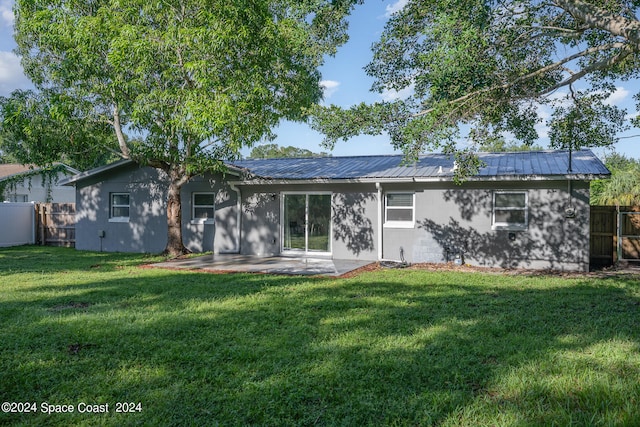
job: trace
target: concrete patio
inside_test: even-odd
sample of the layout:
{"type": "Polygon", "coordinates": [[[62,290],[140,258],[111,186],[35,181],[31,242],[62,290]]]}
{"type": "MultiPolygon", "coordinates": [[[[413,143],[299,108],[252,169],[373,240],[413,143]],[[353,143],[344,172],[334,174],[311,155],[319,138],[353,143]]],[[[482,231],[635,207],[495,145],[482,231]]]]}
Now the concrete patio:
{"type": "Polygon", "coordinates": [[[337,277],[364,266],[373,262],[371,261],[330,259],[326,258],[302,257],[262,257],[231,254],[216,254],[214,255],[205,255],[191,258],[174,260],[153,264],[152,267],[191,270],[198,270],[216,272],[240,272],[297,275],[317,275],[337,277]]]}

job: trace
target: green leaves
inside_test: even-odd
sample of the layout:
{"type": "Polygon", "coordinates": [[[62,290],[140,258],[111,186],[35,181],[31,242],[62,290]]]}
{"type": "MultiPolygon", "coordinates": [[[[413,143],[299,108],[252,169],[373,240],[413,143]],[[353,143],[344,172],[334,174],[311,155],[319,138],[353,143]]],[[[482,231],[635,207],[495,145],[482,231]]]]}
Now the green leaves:
{"type": "Polygon", "coordinates": [[[0,97],[0,134],[2,134],[2,151],[10,154],[20,163],[31,163],[43,166],[60,161],[81,170],[97,166],[114,159],[113,154],[117,147],[111,135],[112,131],[108,125],[84,120],[83,106],[76,104],[74,100],[61,94],[48,91],[37,94],[31,91],[16,91],[8,98],[0,97]]]}
{"type": "Polygon", "coordinates": [[[250,154],[249,158],[255,159],[266,158],[279,158],[288,157],[292,158],[311,157],[321,157],[330,156],[330,154],[323,152],[319,153],[315,153],[308,150],[292,146],[282,147],[275,144],[262,144],[264,145],[259,145],[253,148],[250,154]]]}
{"type": "Polygon", "coordinates": [[[178,149],[180,162],[192,157],[195,150],[204,156],[211,151],[196,149],[202,144],[226,145],[236,154],[242,147],[271,136],[271,129],[283,118],[299,120],[305,118],[305,110],[321,98],[319,66],[326,55],[335,52],[336,44],[345,40],[345,17],[355,2],[238,0],[233,2],[197,0],[187,2],[109,1],[94,2],[76,1],[61,3],[42,0],[16,2],[16,39],[28,74],[40,89],[52,88],[81,103],[91,102],[95,110],[93,117],[85,117],[98,122],[115,124],[107,112],[118,106],[123,129],[133,129],[143,136],[147,150],[131,153],[141,162],[175,159],[172,150],[178,149]],[[153,159],[144,158],[153,152],[153,159]]]}
{"type": "Polygon", "coordinates": [[[628,128],[624,123],[625,111],[606,103],[606,94],[593,94],[575,93],[571,104],[562,103],[555,110],[551,120],[550,137],[553,147],[565,149],[575,149],[585,146],[611,146],[616,140],[616,134],[628,128]]]}
{"type": "Polygon", "coordinates": [[[630,206],[640,204],[640,161],[628,158],[615,152],[606,157],[605,165],[611,170],[612,174],[610,179],[593,181],[591,184],[591,204],[600,205],[630,206]]]}
{"type": "Polygon", "coordinates": [[[331,106],[316,111],[312,126],[324,133],[328,144],[353,135],[388,132],[395,146],[412,155],[427,150],[456,151],[457,129],[462,126],[471,129],[472,142],[481,142],[479,135],[487,141],[508,137],[529,145],[538,140],[537,125],[544,123],[551,128],[550,136],[553,147],[609,146],[624,127],[624,111],[606,103],[607,97],[614,92],[617,80],[638,77],[638,38],[640,23],[637,19],[638,6],[616,1],[606,3],[589,1],[541,3],[520,1],[492,2],[481,0],[412,0],[390,18],[380,39],[373,47],[373,60],[364,70],[375,79],[371,90],[379,92],[391,89],[411,92],[407,98],[394,100],[383,106],[378,103],[354,106],[347,109],[331,106]],[[545,122],[546,116],[540,114],[541,105],[552,109],[551,118],[545,122]],[[580,90],[580,96],[570,96],[562,103],[555,102],[565,91],[575,95],[580,90]],[[380,109],[395,111],[393,117],[384,117],[380,109]]]}
{"type": "MultiPolygon", "coordinates": [[[[321,99],[319,67],[327,54],[333,54],[338,44],[346,41],[346,16],[357,0],[235,0],[230,2],[218,0],[103,0],[95,1],[17,0],[15,29],[18,48],[27,74],[46,97],[46,111],[33,111],[36,126],[20,115],[10,120],[15,144],[30,147],[29,156],[32,162],[45,162],[73,151],[74,127],[64,126],[65,121],[82,129],[112,127],[122,156],[161,169],[171,177],[172,191],[178,195],[180,186],[196,175],[224,169],[221,160],[237,157],[241,148],[273,137],[272,129],[281,119],[304,120],[308,109],[321,99]],[[125,137],[124,132],[136,132],[136,143],[125,137]],[[52,120],[56,124],[55,131],[48,127],[52,120]]],[[[168,252],[176,254],[184,250],[178,231],[169,233],[168,252]]],[[[172,199],[168,210],[168,224],[179,224],[170,212],[179,212],[180,199],[172,199]]],[[[112,147],[115,142],[105,141],[105,147],[112,147]]]]}

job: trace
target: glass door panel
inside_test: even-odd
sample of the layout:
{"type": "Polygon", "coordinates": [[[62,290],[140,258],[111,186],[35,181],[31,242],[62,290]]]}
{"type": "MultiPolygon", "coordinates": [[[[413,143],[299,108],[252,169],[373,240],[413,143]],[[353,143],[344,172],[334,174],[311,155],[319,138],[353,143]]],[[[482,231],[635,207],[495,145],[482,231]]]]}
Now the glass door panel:
{"type": "Polygon", "coordinates": [[[284,196],[284,235],[283,250],[306,250],[306,195],[288,194],[284,196]]]}
{"type": "Polygon", "coordinates": [[[330,232],[331,210],[331,195],[327,194],[318,195],[316,194],[310,194],[308,197],[308,240],[307,251],[330,252],[330,232]]]}

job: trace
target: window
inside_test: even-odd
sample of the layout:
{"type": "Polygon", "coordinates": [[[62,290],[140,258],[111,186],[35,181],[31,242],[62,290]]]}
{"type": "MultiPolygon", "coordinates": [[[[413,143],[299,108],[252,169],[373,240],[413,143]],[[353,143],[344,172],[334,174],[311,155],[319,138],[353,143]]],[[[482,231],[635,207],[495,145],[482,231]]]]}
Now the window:
{"type": "Polygon", "coordinates": [[[8,198],[9,201],[12,202],[27,202],[28,200],[28,195],[24,194],[10,194],[8,198]]]}
{"type": "Polygon", "coordinates": [[[515,230],[522,230],[527,228],[528,224],[528,197],[526,192],[495,192],[493,200],[493,216],[492,229],[515,230]]]}
{"type": "Polygon", "coordinates": [[[405,227],[410,228],[414,226],[414,193],[387,193],[385,200],[385,225],[392,227],[405,227]]]}
{"type": "Polygon", "coordinates": [[[214,204],[215,200],[215,193],[192,193],[192,220],[201,221],[214,220],[215,214],[215,208],[214,204]]]}
{"type": "Polygon", "coordinates": [[[128,221],[129,217],[130,207],[130,197],[129,193],[111,193],[110,198],[110,221],[114,222],[123,221],[128,221]]]}

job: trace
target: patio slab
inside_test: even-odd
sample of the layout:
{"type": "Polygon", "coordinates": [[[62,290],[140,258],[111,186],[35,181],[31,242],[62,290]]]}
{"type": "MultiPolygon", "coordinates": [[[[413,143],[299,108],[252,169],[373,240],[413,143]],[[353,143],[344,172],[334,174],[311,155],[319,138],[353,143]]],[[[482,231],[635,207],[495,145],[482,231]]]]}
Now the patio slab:
{"type": "Polygon", "coordinates": [[[153,264],[153,267],[177,269],[223,272],[242,272],[275,274],[340,276],[356,269],[372,263],[372,261],[354,260],[344,260],[324,258],[304,257],[283,257],[279,256],[269,257],[263,257],[232,254],[217,254],[200,256],[186,259],[179,259],[153,264]]]}

